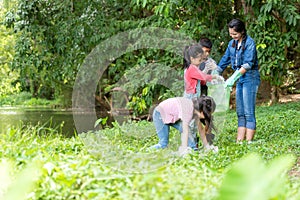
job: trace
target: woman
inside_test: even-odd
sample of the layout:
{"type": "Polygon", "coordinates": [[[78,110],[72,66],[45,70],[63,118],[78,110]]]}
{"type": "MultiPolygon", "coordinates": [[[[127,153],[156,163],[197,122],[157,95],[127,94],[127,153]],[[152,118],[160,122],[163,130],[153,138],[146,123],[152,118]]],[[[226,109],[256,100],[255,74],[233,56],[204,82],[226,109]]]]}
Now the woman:
{"type": "Polygon", "coordinates": [[[237,140],[238,143],[246,139],[250,144],[255,134],[256,128],[255,107],[257,90],[260,83],[260,76],[258,68],[258,63],[256,47],[254,40],[248,35],[245,26],[244,22],[238,19],[234,19],[228,23],[229,35],[233,38],[229,43],[225,53],[219,62],[217,71],[221,74],[226,68],[230,63],[232,68],[236,72],[224,83],[228,87],[232,87],[236,81],[236,110],[238,119],[237,140]]]}
{"type": "Polygon", "coordinates": [[[200,124],[200,119],[204,119],[206,126],[210,129],[214,128],[212,118],[212,114],[214,111],[216,106],[214,100],[210,97],[206,96],[196,97],[198,98],[189,99],[181,97],[170,98],[162,102],[154,109],[153,116],[153,120],[159,140],[159,143],[149,148],[162,149],[167,147],[169,142],[169,135],[170,127],[173,127],[180,131],[181,135],[181,145],[179,149],[179,154],[183,155],[189,152],[188,143],[189,130],[189,126],[190,122],[194,119],[198,126],[198,130],[203,143],[203,146],[207,149],[218,150],[216,146],[209,145],[205,136],[205,127],[200,124]]]}

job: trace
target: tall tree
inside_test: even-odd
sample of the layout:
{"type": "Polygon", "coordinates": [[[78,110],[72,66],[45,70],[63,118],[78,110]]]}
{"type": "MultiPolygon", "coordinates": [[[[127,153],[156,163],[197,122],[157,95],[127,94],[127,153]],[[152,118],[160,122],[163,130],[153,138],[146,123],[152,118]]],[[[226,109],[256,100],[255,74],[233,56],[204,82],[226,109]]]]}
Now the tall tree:
{"type": "MultiPolygon", "coordinates": [[[[299,4],[297,0],[281,1],[270,0],[264,1],[242,0],[209,0],[201,1],[179,0],[89,0],[85,1],[75,0],[64,1],[56,0],[36,0],[28,1],[18,0],[17,6],[9,11],[6,15],[6,25],[13,28],[16,34],[15,53],[11,68],[20,72],[20,77],[19,81],[24,90],[30,90],[33,95],[53,98],[63,94],[66,99],[70,99],[70,95],[77,71],[85,58],[98,44],[119,33],[133,29],[147,27],[159,27],[177,31],[186,35],[197,41],[202,36],[206,36],[212,39],[214,43],[212,55],[218,61],[226,48],[226,44],[229,40],[228,30],[226,26],[229,20],[238,16],[247,22],[248,31],[257,43],[262,77],[270,82],[276,90],[283,84],[288,70],[295,65],[296,59],[294,54],[299,48],[299,4]]],[[[165,66],[170,66],[182,75],[182,59],[169,52],[156,49],[140,49],[125,54],[114,60],[105,72],[105,76],[100,80],[97,94],[100,99],[110,91],[127,70],[139,65],[144,66],[150,63],[160,63],[165,66]]],[[[159,96],[163,98],[174,95],[165,88],[155,87],[155,81],[149,82],[135,90],[129,99],[131,108],[142,114],[159,96]]],[[[118,41],[113,42],[112,46],[118,49],[118,41]]],[[[158,73],[158,78],[163,78],[163,74],[158,73]]],[[[183,88],[180,82],[178,92],[183,88]]],[[[129,89],[136,86],[128,84],[129,89]]]]}
{"type": "MultiPolygon", "coordinates": [[[[13,59],[14,55],[14,48],[15,36],[12,30],[7,28],[2,24],[0,24],[0,96],[4,96],[12,94],[19,92],[19,87],[20,85],[16,83],[19,76],[17,71],[13,72],[11,71],[9,66],[13,59]]],[[[0,19],[2,22],[5,18],[5,13],[12,7],[15,2],[6,0],[7,1],[4,1],[0,2],[0,19]]]]}

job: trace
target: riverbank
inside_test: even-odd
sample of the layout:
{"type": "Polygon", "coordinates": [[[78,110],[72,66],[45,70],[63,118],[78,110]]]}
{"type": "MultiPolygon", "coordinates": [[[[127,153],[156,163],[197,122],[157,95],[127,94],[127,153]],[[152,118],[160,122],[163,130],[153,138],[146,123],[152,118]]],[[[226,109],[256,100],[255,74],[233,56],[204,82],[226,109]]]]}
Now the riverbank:
{"type": "Polygon", "coordinates": [[[37,107],[57,108],[63,108],[65,109],[72,106],[70,105],[68,106],[63,104],[61,100],[60,99],[50,100],[39,98],[34,98],[30,93],[26,92],[22,92],[17,94],[5,96],[0,97],[0,106],[3,107],[15,106],[32,107],[32,106],[37,107]]]}

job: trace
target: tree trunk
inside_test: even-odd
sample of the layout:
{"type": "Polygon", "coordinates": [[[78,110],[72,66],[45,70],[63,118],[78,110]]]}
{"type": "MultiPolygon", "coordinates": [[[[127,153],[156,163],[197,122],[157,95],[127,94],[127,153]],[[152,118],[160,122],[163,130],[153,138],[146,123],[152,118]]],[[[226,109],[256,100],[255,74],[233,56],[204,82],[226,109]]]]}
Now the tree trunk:
{"type": "Polygon", "coordinates": [[[245,15],[251,15],[253,19],[255,18],[254,15],[254,13],[251,5],[247,4],[245,0],[241,0],[240,4],[242,5],[244,12],[245,15]]]}
{"type": "Polygon", "coordinates": [[[276,86],[272,86],[271,89],[271,96],[270,103],[268,104],[273,105],[275,103],[279,102],[279,88],[276,86]]]}
{"type": "Polygon", "coordinates": [[[240,0],[235,0],[234,3],[234,10],[237,14],[239,11],[240,9],[241,11],[242,5],[242,1],[240,0]]]}

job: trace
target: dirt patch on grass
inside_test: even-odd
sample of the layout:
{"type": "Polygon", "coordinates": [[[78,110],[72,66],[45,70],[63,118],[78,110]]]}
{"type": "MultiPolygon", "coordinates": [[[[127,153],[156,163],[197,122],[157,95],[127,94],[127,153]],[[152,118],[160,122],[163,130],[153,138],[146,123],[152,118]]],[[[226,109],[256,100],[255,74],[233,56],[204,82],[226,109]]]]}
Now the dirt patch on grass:
{"type": "Polygon", "coordinates": [[[280,95],[279,102],[284,103],[291,102],[295,102],[300,101],[300,94],[291,94],[287,95],[280,95]]]}
{"type": "Polygon", "coordinates": [[[300,159],[298,156],[297,162],[293,168],[289,171],[289,176],[293,177],[300,178],[300,159]]]}

